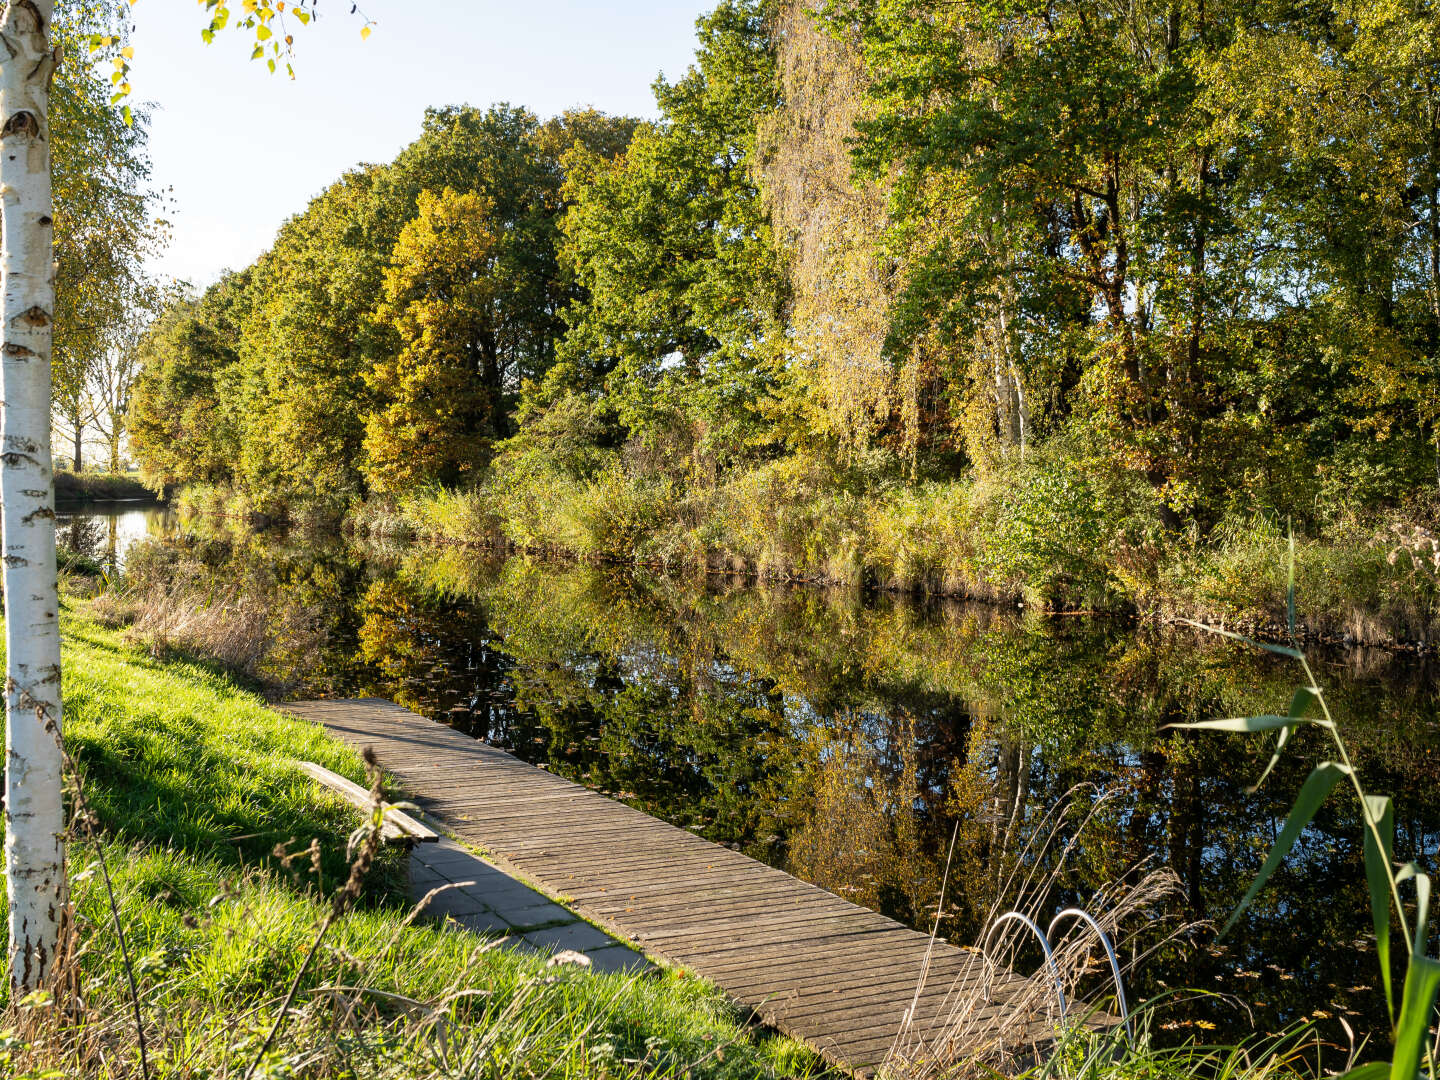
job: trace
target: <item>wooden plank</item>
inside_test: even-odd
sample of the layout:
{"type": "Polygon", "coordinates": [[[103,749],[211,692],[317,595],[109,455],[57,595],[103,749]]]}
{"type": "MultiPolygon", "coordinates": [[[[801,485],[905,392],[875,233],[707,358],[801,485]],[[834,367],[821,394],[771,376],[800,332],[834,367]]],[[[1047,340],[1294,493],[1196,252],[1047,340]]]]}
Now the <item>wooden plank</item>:
{"type": "MultiPolygon", "coordinates": [[[[373,807],[372,794],[358,784],[315,763],[300,760],[297,765],[303,772],[338,794],[364,813],[370,813],[373,807]]],[[[383,804],[382,837],[388,842],[404,841],[417,842],[438,842],[438,834],[390,804],[383,804]]]]}
{"type": "MultiPolygon", "coordinates": [[[[912,1003],[926,955],[930,951],[930,979],[920,995],[911,1031],[935,1034],[954,1003],[956,983],[973,985],[982,974],[973,954],[921,934],[785,873],[616,801],[381,699],[294,703],[287,708],[361,747],[369,746],[412,797],[463,837],[490,852],[496,862],[565,900],[606,928],[715,981],[738,1003],[779,1028],[808,1041],[833,1064],[867,1076],[886,1056],[912,1003]]],[[[994,1037],[984,1018],[999,1015],[1002,1002],[984,1007],[974,1038],[981,1042],[994,1037]]],[[[1002,971],[995,985],[997,997],[1019,977],[1002,971]]]]}

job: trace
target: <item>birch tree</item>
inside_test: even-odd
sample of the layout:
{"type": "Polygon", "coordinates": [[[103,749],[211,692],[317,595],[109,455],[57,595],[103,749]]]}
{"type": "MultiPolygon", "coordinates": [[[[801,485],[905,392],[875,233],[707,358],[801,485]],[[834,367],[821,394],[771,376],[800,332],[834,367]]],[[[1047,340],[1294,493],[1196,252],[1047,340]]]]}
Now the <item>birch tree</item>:
{"type": "Polygon", "coordinates": [[[0,218],[4,220],[0,272],[3,276],[3,337],[0,358],[0,510],[3,514],[3,574],[6,658],[6,753],[5,858],[8,895],[8,958],[12,987],[23,992],[43,986],[52,973],[68,908],[63,843],[60,660],[50,419],[52,325],[55,308],[48,87],[60,58],[49,43],[54,0],[8,0],[0,18],[0,218]]]}
{"type": "MultiPolygon", "coordinates": [[[[5,0],[0,16],[0,192],[3,247],[0,251],[0,289],[3,293],[3,336],[0,340],[0,517],[3,521],[3,575],[6,657],[5,869],[8,900],[8,960],[12,990],[22,994],[45,986],[54,973],[69,905],[65,872],[61,679],[51,436],[51,367],[55,305],[54,229],[51,172],[50,84],[61,58],[52,41],[55,0],[5,0]]],[[[313,16],[313,0],[285,4],[245,3],[245,15],[232,24],[228,8],[219,0],[203,0],[210,20],[200,33],[207,43],[229,26],[253,37],[253,58],[264,59],[272,72],[287,59],[292,40],[285,19],[308,25],[313,16]]],[[[115,105],[129,94],[128,71],[134,51],[125,46],[114,55],[115,105]]],[[[91,37],[92,50],[116,45],[113,34],[91,37]]]]}

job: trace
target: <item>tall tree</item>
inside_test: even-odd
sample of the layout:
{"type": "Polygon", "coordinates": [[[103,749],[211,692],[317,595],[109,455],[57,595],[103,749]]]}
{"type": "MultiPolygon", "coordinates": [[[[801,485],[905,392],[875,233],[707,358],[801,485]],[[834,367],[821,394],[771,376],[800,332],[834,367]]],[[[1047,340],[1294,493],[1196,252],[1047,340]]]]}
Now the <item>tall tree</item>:
{"type": "Polygon", "coordinates": [[[853,176],[850,151],[855,122],[868,112],[866,73],[857,49],[816,25],[814,0],[783,0],[773,22],[781,96],[778,107],[759,119],[758,164],[765,204],[771,215],[790,291],[787,313],[792,355],[785,393],[795,443],[819,439],[847,450],[860,450],[888,434],[902,388],[886,348],[895,293],[902,279],[897,264],[886,252],[888,185],[853,176]]]}
{"type": "Polygon", "coordinates": [[[368,371],[365,379],[382,403],[366,420],[366,472],[377,491],[399,491],[430,480],[453,484],[473,476],[488,458],[490,446],[507,432],[505,395],[514,348],[507,348],[506,298],[515,281],[503,277],[500,263],[503,232],[494,218],[494,203],[476,193],[460,194],[447,187],[440,194],[421,193],[417,217],[402,230],[386,280],[380,318],[394,327],[400,349],[368,371]]]}
{"type": "Polygon", "coordinates": [[[55,210],[56,300],[53,375],[56,421],[70,438],[75,470],[81,469],[85,430],[96,419],[90,398],[91,376],[132,322],[132,314],[150,288],[143,264],[166,240],[166,226],[154,216],[159,197],[149,189],[148,111],[135,109],[127,116],[110,100],[115,92],[108,71],[77,59],[88,55],[91,35],[115,31],[116,6],[103,0],[68,0],[57,7],[53,39],[70,62],[60,65],[51,89],[53,194],[55,210]]]}
{"type": "Polygon", "coordinates": [[[568,327],[553,376],[529,396],[536,413],[572,395],[609,395],[624,431],[642,442],[663,443],[676,452],[669,456],[709,471],[738,457],[760,430],[758,405],[769,394],[781,345],[781,280],[754,169],[757,118],[777,104],[776,70],[768,0],[726,0],[698,22],[697,63],[675,84],[659,80],[654,90],[663,120],[640,128],[625,155],[613,161],[579,151],[572,156],[566,194],[575,203],[565,217],[562,256],[586,294],[564,313],[568,327]]]}

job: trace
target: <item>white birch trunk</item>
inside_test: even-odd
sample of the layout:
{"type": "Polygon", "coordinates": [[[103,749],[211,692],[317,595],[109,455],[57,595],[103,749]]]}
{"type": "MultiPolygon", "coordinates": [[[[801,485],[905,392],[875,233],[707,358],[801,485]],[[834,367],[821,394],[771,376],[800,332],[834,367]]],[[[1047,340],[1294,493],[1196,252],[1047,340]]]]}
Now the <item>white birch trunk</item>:
{"type": "Polygon", "coordinates": [[[3,287],[3,343],[0,353],[0,515],[3,519],[3,572],[6,655],[5,871],[8,894],[8,961],[12,987],[23,992],[43,987],[53,972],[67,910],[63,838],[60,659],[50,423],[51,353],[54,284],[48,102],[50,81],[58,59],[48,42],[54,0],[8,0],[0,17],[0,199],[3,203],[3,253],[0,258],[3,287]]]}

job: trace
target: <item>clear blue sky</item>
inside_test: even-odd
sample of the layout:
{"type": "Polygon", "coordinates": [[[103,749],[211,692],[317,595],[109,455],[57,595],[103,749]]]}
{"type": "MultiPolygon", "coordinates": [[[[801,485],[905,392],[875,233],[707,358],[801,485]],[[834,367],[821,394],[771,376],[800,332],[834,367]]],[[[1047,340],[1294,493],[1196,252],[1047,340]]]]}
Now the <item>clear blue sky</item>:
{"type": "Polygon", "coordinates": [[[526,105],[544,118],[579,104],[614,113],[654,116],[650,83],[661,72],[674,79],[694,57],[694,21],[714,0],[619,0],[607,4],[564,0],[368,0],[360,6],[376,23],[365,42],[348,0],[320,0],[321,19],[296,33],[295,82],[248,59],[249,46],[239,34],[222,35],[209,47],[199,40],[204,9],[191,0],[142,0],[133,7],[136,55],[132,73],[135,100],[156,103],[151,139],[155,183],[173,191],[174,241],[155,269],[206,286],[226,267],[241,268],[268,246],[277,227],[350,166],[363,161],[386,161],[416,137],[427,105],[506,102],[526,105]]]}

